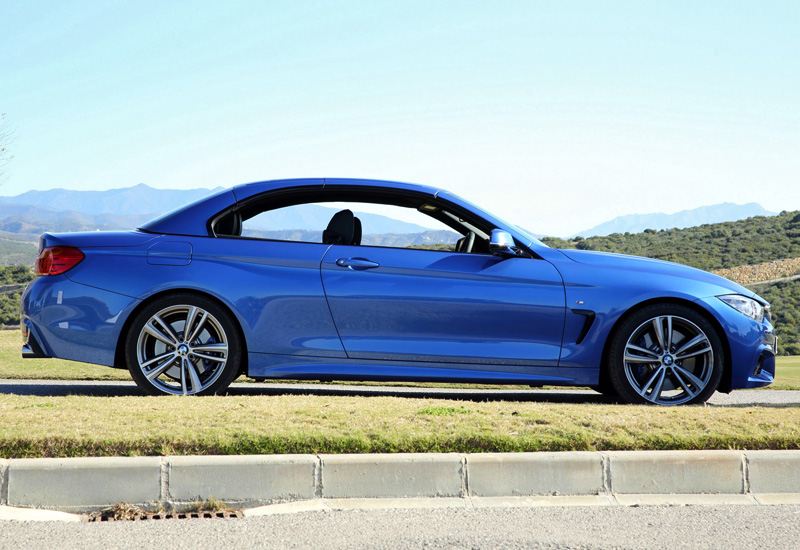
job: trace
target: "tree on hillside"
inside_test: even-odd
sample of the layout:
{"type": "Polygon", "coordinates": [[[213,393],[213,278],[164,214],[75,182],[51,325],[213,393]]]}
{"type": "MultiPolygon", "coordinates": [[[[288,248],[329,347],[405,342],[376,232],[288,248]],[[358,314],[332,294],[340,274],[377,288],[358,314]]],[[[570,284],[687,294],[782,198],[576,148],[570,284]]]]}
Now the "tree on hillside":
{"type": "Polygon", "coordinates": [[[6,122],[4,113],[0,113],[0,184],[3,180],[5,175],[5,168],[13,157],[10,153],[9,147],[13,140],[13,131],[8,128],[6,122]]]}

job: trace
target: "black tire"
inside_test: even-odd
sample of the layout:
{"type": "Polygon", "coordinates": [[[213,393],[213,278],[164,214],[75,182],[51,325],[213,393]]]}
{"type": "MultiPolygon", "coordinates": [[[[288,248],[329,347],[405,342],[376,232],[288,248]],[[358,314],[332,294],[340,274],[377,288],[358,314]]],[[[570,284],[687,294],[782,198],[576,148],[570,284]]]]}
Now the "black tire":
{"type": "Polygon", "coordinates": [[[611,336],[605,368],[608,379],[619,397],[629,403],[667,405],[694,404],[704,403],[717,390],[725,365],[724,348],[716,328],[701,314],[689,307],[675,304],[654,304],[638,310],[622,322],[611,336]]]}
{"type": "Polygon", "coordinates": [[[601,381],[600,385],[593,386],[589,386],[590,389],[610,399],[619,399],[617,392],[613,386],[609,383],[604,383],[601,381]]]}
{"type": "Polygon", "coordinates": [[[128,331],[125,343],[125,353],[127,365],[132,377],[141,390],[150,395],[212,395],[224,392],[239,374],[241,363],[241,344],[237,325],[230,314],[213,300],[195,294],[181,293],[162,297],[149,304],[137,314],[128,331]]]}

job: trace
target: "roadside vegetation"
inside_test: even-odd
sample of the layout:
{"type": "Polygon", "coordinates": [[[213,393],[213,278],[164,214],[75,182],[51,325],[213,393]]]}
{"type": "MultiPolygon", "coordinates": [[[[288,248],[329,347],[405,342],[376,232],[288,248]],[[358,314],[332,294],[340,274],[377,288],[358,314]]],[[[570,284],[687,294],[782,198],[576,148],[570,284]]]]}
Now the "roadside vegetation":
{"type": "Polygon", "coordinates": [[[800,257],[800,211],[784,212],[776,216],[760,216],[738,221],[704,225],[682,229],[654,230],[649,228],[642,233],[633,234],[627,233],[585,238],[562,239],[546,237],[542,240],[551,247],[613,252],[648,257],[680,263],[706,270],[712,270],[800,257]]]}
{"type": "Polygon", "coordinates": [[[721,449],[800,449],[800,409],[796,407],[703,407],[661,408],[629,405],[555,404],[528,402],[459,402],[437,399],[400,399],[392,397],[305,396],[236,396],[197,398],[161,397],[44,397],[5,395],[0,402],[0,458],[95,456],[324,453],[498,452],[600,450],[721,449]]]}
{"type": "Polygon", "coordinates": [[[34,279],[33,271],[28,266],[14,265],[15,266],[0,267],[0,328],[4,325],[19,325],[19,320],[20,300],[22,291],[26,283],[34,279]]]}
{"type": "Polygon", "coordinates": [[[2,225],[0,225],[0,263],[4,266],[22,265],[27,266],[32,265],[36,258],[38,253],[37,243],[33,241],[18,240],[18,236],[8,233],[2,229],[2,225]]]}
{"type": "Polygon", "coordinates": [[[773,323],[779,338],[778,351],[780,355],[800,355],[800,280],[781,282],[763,286],[754,287],[755,291],[770,303],[773,317],[773,323]]]}

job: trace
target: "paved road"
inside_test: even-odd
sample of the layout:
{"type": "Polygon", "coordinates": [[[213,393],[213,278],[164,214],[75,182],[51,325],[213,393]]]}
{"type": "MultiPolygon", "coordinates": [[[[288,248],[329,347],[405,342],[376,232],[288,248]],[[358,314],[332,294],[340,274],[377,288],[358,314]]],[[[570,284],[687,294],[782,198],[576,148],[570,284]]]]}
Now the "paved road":
{"type": "MultiPolygon", "coordinates": [[[[262,383],[235,383],[230,388],[231,395],[296,395],[301,394],[322,395],[367,396],[383,395],[410,398],[435,398],[480,401],[520,401],[566,403],[608,403],[613,402],[592,390],[554,390],[530,389],[489,390],[348,385],[290,383],[286,384],[262,383]]],[[[48,396],[82,395],[107,397],[111,396],[142,395],[133,382],[0,380],[0,394],[48,396]]],[[[708,402],[713,406],[772,406],[776,407],[800,405],[800,391],[780,391],[760,390],[756,391],[736,391],[729,394],[716,393],[708,402]]]]}
{"type": "Polygon", "coordinates": [[[450,549],[576,549],[593,550],[617,549],[644,550],[717,549],[765,549],[796,548],[800,535],[800,506],[774,506],[754,508],[749,506],[647,506],[643,507],[562,507],[540,508],[341,510],[238,519],[207,519],[104,523],[0,522],[0,549],[52,548],[72,549],[207,548],[233,548],[244,550],[252,548],[379,549],[445,548],[450,549]]]}

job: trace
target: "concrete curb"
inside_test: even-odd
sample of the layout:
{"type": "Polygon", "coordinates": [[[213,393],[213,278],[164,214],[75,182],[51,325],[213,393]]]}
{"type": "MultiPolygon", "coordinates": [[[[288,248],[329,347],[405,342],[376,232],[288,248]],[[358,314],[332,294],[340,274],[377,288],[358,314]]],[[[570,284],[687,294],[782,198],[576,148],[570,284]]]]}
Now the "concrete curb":
{"type": "Polygon", "coordinates": [[[796,503],[800,494],[800,451],[618,451],[606,452],[444,454],[344,455],[201,456],[39,459],[0,460],[0,506],[82,512],[97,510],[123,501],[148,508],[157,505],[178,506],[213,497],[241,509],[290,502],[346,503],[355,499],[414,499],[427,498],[468,501],[468,506],[510,498],[528,502],[554,501],[551,497],[573,497],[570,502],[630,504],[714,502],[745,503],[796,503]]]}

